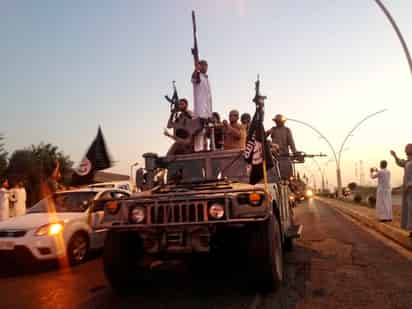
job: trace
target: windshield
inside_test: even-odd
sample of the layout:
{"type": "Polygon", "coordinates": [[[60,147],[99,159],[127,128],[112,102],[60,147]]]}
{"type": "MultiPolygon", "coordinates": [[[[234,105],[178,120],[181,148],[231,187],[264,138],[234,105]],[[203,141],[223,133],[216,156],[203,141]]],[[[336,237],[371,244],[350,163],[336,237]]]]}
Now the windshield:
{"type": "Polygon", "coordinates": [[[184,183],[197,182],[202,181],[206,179],[205,161],[202,159],[196,159],[198,160],[176,161],[172,162],[168,167],[168,175],[167,173],[168,182],[175,183],[184,183]]]}
{"type": "Polygon", "coordinates": [[[213,177],[218,178],[226,178],[226,177],[230,180],[236,180],[242,182],[248,182],[248,177],[246,171],[246,163],[242,156],[235,156],[237,157],[219,158],[212,159],[212,169],[213,177]]]}
{"type": "Polygon", "coordinates": [[[97,192],[67,192],[65,193],[56,193],[52,196],[44,199],[40,201],[31,208],[29,209],[27,213],[34,213],[57,212],[83,212],[87,210],[92,203],[93,199],[97,192]]]}

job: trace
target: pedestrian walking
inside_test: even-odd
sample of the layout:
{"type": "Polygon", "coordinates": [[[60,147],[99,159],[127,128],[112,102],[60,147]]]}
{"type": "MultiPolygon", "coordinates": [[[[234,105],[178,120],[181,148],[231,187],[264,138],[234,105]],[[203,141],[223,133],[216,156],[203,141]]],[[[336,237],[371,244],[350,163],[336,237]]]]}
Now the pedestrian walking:
{"type": "Polygon", "coordinates": [[[3,179],[1,184],[0,191],[0,221],[3,221],[9,219],[9,204],[8,187],[9,187],[7,179],[3,179]]]}
{"type": "Polygon", "coordinates": [[[377,179],[378,183],[376,195],[376,204],[375,209],[377,218],[381,221],[385,222],[386,221],[392,221],[392,197],[390,181],[390,172],[387,168],[387,161],[384,160],[380,162],[380,170],[373,168],[370,169],[370,175],[372,179],[377,179]]]}
{"type": "MultiPolygon", "coordinates": [[[[404,168],[403,188],[402,192],[401,215],[401,228],[412,231],[412,150],[412,144],[407,144],[405,147],[405,151],[407,158],[406,160],[399,158],[393,150],[391,150],[391,154],[394,158],[397,165],[404,168]]],[[[411,231],[410,235],[412,238],[412,233],[411,231]]]]}

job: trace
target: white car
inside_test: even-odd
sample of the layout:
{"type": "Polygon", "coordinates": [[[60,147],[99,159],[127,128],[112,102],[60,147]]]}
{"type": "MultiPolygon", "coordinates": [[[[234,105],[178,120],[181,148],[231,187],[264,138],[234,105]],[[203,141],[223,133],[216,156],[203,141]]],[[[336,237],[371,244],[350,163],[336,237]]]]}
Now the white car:
{"type": "Polygon", "coordinates": [[[45,260],[66,258],[71,265],[80,264],[85,260],[90,250],[99,249],[103,247],[106,230],[96,228],[103,218],[104,212],[101,207],[91,207],[94,200],[126,197],[130,196],[131,192],[119,189],[101,188],[88,188],[75,190],[58,192],[51,196],[40,201],[27,211],[27,214],[0,222],[0,256],[5,255],[16,257],[25,256],[30,256],[38,260],[45,260]]]}
{"type": "Polygon", "coordinates": [[[132,192],[132,190],[133,186],[132,186],[131,182],[127,181],[115,181],[113,182],[107,182],[91,184],[86,187],[91,188],[111,188],[120,189],[132,192]]]}

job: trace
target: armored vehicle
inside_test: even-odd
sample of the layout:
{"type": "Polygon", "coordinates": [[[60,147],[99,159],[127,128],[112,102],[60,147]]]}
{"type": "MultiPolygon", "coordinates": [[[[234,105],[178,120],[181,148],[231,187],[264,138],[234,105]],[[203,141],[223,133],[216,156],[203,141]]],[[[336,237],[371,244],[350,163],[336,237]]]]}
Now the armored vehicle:
{"type": "Polygon", "coordinates": [[[293,224],[293,212],[289,202],[290,190],[287,181],[281,181],[274,169],[268,171],[268,184],[261,183],[250,185],[242,150],[222,150],[220,151],[209,151],[165,157],[160,157],[151,153],[145,154],[145,168],[137,174],[137,186],[144,190],[128,198],[108,200],[103,202],[104,216],[102,227],[108,230],[103,256],[104,272],[114,290],[121,291],[128,288],[145,271],[156,261],[174,258],[182,258],[200,253],[212,256],[233,246],[242,246],[244,250],[238,251],[243,253],[252,277],[250,281],[260,290],[270,290],[276,288],[283,279],[283,250],[291,249],[293,238],[300,236],[301,227],[293,224]]]}

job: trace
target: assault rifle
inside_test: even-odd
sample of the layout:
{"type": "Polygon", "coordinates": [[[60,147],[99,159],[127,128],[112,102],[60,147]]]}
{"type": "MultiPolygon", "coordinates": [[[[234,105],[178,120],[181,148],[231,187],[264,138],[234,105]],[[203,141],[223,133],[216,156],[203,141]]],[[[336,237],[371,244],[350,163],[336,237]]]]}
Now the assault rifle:
{"type": "Polygon", "coordinates": [[[194,60],[194,65],[196,69],[198,62],[199,64],[199,54],[197,38],[196,19],[194,10],[192,10],[192,18],[193,34],[194,46],[191,50],[194,60]]]}
{"type": "Polygon", "coordinates": [[[179,100],[177,91],[176,86],[176,82],[174,81],[172,81],[173,89],[173,94],[171,98],[167,95],[165,95],[165,99],[170,103],[170,108],[171,112],[173,112],[177,110],[177,105],[179,100]]]}
{"type": "Polygon", "coordinates": [[[257,104],[262,104],[262,100],[264,100],[268,97],[264,96],[262,96],[260,92],[260,82],[259,73],[257,76],[257,80],[255,82],[255,97],[253,98],[253,102],[255,102],[257,104]]]}

